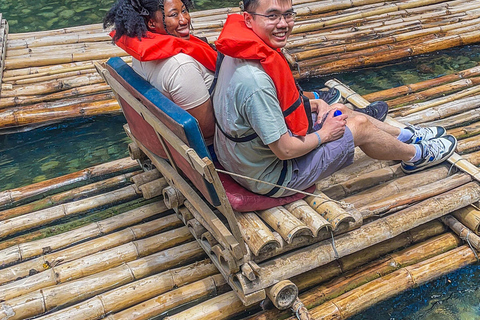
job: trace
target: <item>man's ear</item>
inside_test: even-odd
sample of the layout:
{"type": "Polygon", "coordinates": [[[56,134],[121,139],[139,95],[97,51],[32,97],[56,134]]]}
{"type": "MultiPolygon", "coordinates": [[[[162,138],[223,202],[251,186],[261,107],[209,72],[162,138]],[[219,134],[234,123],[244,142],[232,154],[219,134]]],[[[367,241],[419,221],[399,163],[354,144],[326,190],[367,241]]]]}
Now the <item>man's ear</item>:
{"type": "Polygon", "coordinates": [[[251,29],[252,27],[252,22],[253,16],[247,12],[244,11],[243,14],[246,26],[251,29]]]}

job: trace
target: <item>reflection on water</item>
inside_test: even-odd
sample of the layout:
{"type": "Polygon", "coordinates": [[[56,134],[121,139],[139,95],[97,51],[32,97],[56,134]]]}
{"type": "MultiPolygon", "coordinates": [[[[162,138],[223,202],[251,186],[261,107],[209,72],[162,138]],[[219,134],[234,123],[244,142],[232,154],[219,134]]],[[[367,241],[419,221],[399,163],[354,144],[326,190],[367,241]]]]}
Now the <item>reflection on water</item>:
{"type": "MultiPolygon", "coordinates": [[[[10,0],[0,0],[0,13],[2,13],[4,19],[8,21],[11,33],[38,31],[48,30],[89,24],[100,23],[107,12],[116,0],[10,0]]],[[[238,1],[234,0],[200,0],[194,1],[196,10],[202,10],[223,7],[227,7],[238,6],[238,1]]]]}
{"type": "Polygon", "coordinates": [[[81,170],[90,166],[110,161],[128,156],[127,146],[130,141],[121,127],[126,123],[123,115],[114,117],[106,116],[69,121],[22,133],[6,135],[0,135],[0,191],[14,188],[49,179],[69,173],[81,170]]]}

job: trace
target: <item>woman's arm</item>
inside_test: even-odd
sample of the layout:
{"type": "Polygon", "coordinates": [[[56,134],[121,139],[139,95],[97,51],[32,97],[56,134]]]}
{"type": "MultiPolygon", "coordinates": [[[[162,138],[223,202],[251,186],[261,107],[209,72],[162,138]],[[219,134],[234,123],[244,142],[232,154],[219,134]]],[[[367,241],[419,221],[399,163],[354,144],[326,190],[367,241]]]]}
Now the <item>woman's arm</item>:
{"type": "Polygon", "coordinates": [[[205,139],[209,139],[214,135],[215,129],[215,123],[213,113],[213,106],[210,98],[203,103],[196,107],[186,110],[195,118],[196,118],[199,123],[200,128],[203,134],[205,139]]]}

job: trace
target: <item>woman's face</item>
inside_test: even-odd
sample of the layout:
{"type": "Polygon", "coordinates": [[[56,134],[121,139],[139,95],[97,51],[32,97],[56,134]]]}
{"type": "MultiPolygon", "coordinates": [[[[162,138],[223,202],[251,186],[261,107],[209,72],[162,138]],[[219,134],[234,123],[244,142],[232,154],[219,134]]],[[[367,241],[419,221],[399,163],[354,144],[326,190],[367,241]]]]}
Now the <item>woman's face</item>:
{"type": "Polygon", "coordinates": [[[169,34],[181,38],[185,39],[189,39],[190,35],[190,22],[191,18],[186,7],[181,0],[164,0],[164,19],[161,10],[158,10],[155,15],[155,19],[150,19],[148,23],[148,27],[154,32],[162,34],[169,34]]]}

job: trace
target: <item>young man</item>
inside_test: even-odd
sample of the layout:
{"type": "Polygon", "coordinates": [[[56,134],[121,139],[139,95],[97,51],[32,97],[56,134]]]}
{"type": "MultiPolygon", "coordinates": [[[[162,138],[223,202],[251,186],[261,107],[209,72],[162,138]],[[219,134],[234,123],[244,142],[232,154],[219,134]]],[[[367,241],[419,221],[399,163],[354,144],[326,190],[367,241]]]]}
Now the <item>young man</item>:
{"type": "Polygon", "coordinates": [[[225,55],[220,71],[213,101],[217,123],[215,138],[215,149],[219,161],[226,170],[255,179],[234,178],[242,185],[253,192],[275,197],[286,196],[292,192],[261,182],[263,181],[295,189],[305,189],[319,180],[352,163],[355,146],[359,146],[367,155],[375,159],[402,160],[402,169],[406,172],[414,172],[444,161],[455,151],[456,140],[452,135],[446,135],[443,127],[421,128],[411,126],[403,129],[393,127],[366,115],[352,111],[340,104],[329,106],[321,100],[310,100],[310,107],[301,101],[288,65],[279,49],[285,46],[293,27],[295,14],[291,0],[244,0],[244,15],[230,15],[216,44],[217,49],[225,55]],[[309,130],[310,108],[315,126],[313,130],[309,130]],[[341,110],[342,114],[335,117],[331,108],[341,110]]]}

